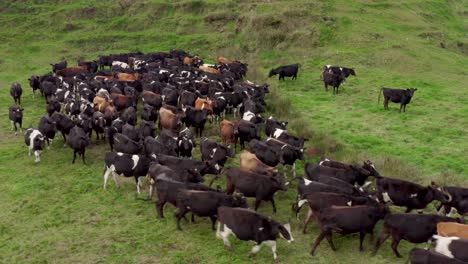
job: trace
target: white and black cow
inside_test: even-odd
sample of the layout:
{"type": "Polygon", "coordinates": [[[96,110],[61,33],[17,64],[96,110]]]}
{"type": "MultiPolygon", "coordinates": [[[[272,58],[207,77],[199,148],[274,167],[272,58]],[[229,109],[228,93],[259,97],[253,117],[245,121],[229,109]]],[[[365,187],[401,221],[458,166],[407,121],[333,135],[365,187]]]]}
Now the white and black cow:
{"type": "Polygon", "coordinates": [[[411,264],[427,264],[431,263],[436,264],[442,263],[447,264],[466,264],[466,262],[460,261],[456,259],[447,257],[445,255],[427,250],[418,248],[414,248],[410,251],[409,258],[411,264]]]}
{"type": "Polygon", "coordinates": [[[145,156],[139,155],[135,155],[127,154],[119,152],[108,152],[105,156],[104,188],[105,190],[106,188],[107,181],[110,175],[112,175],[113,179],[117,186],[119,186],[116,176],[130,177],[134,177],[136,182],[137,188],[137,193],[140,194],[140,187],[142,187],[142,183],[143,177],[147,175],[150,165],[151,160],[145,156]]]}
{"type": "Polygon", "coordinates": [[[277,128],[285,131],[288,123],[287,121],[281,121],[277,120],[271,116],[265,121],[265,133],[268,137],[272,137],[274,132],[277,128]]]}
{"type": "Polygon", "coordinates": [[[12,105],[9,109],[9,118],[11,123],[12,129],[13,130],[15,131],[15,135],[17,135],[17,129],[18,131],[17,124],[19,125],[20,133],[22,133],[22,127],[23,113],[24,109],[17,105],[12,105]]]}
{"type": "Polygon", "coordinates": [[[468,262],[468,240],[457,237],[446,237],[435,235],[433,237],[435,244],[435,251],[448,257],[451,259],[456,259],[464,262],[468,262]]]}
{"type": "Polygon", "coordinates": [[[254,241],[256,244],[249,253],[250,256],[259,252],[262,246],[266,245],[270,247],[273,253],[273,258],[277,260],[276,245],[276,241],[280,236],[290,243],[294,241],[289,223],[283,224],[274,220],[270,217],[265,216],[248,209],[225,207],[218,207],[218,226],[216,236],[219,239],[223,239],[224,245],[226,249],[230,249],[230,242],[228,236],[232,234],[239,239],[245,241],[254,241]]]}
{"type": "Polygon", "coordinates": [[[29,157],[34,150],[35,159],[35,162],[40,162],[40,157],[41,153],[44,149],[44,145],[45,138],[43,134],[37,129],[31,127],[29,128],[28,128],[25,134],[25,142],[28,147],[29,151],[29,157]]]}
{"type": "Polygon", "coordinates": [[[304,146],[305,141],[306,141],[310,140],[308,138],[300,137],[295,136],[288,131],[282,129],[276,128],[273,133],[273,138],[277,139],[292,146],[299,148],[303,148],[304,146]]]}

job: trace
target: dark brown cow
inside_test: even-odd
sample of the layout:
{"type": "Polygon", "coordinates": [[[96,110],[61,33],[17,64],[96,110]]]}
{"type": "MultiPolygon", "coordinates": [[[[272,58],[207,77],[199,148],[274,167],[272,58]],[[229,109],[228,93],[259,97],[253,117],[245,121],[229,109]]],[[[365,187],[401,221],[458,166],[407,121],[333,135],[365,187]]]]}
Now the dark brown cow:
{"type": "Polygon", "coordinates": [[[223,120],[220,124],[220,130],[222,142],[225,145],[229,145],[234,142],[235,147],[236,149],[237,142],[237,138],[238,132],[236,127],[236,123],[227,120],[223,120]]]}
{"type": "Polygon", "coordinates": [[[401,112],[402,108],[404,113],[406,109],[406,105],[410,103],[415,91],[417,91],[418,90],[414,88],[404,89],[399,89],[381,87],[381,93],[379,93],[379,96],[378,101],[380,101],[380,94],[382,93],[384,97],[384,108],[389,111],[388,105],[389,101],[391,101],[395,103],[400,103],[400,108],[399,112],[401,112]]]}
{"type": "Polygon", "coordinates": [[[85,66],[80,66],[76,67],[71,67],[59,70],[58,70],[55,72],[57,76],[67,77],[71,77],[75,76],[80,73],[89,71],[87,70],[89,69],[85,66]]]}

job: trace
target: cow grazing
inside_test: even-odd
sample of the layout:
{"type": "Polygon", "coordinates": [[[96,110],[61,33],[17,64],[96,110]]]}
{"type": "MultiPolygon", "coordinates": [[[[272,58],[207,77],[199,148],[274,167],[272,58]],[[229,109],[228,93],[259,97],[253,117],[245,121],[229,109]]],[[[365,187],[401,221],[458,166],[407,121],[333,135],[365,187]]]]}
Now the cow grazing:
{"type": "Polygon", "coordinates": [[[234,194],[233,196],[218,192],[191,190],[179,190],[177,197],[177,205],[178,211],[176,214],[178,230],[182,230],[180,226],[180,219],[184,217],[186,213],[190,212],[195,215],[205,217],[209,217],[212,223],[212,230],[215,230],[215,225],[217,218],[217,211],[220,206],[231,207],[235,207],[248,208],[248,206],[245,198],[234,194]]]}
{"type": "Polygon", "coordinates": [[[267,245],[272,249],[273,257],[276,261],[277,257],[276,248],[276,241],[280,236],[290,243],[294,241],[291,231],[291,227],[289,223],[285,224],[280,223],[270,218],[248,209],[224,207],[220,207],[218,210],[218,226],[216,234],[216,237],[223,240],[225,248],[230,249],[230,243],[228,237],[232,234],[239,239],[245,241],[254,241],[256,244],[249,253],[249,256],[258,253],[263,245],[267,245]]]}
{"type": "Polygon", "coordinates": [[[138,142],[131,139],[127,136],[123,134],[119,133],[117,133],[113,135],[113,141],[114,145],[110,147],[118,152],[120,152],[128,154],[139,154],[141,151],[143,146],[141,142],[138,142]]]}
{"type": "Polygon", "coordinates": [[[314,255],[316,249],[322,240],[326,237],[333,251],[336,251],[332,238],[332,232],[336,232],[345,235],[355,233],[360,233],[360,245],[359,250],[363,252],[363,241],[367,233],[373,235],[374,229],[377,222],[385,217],[389,212],[388,207],[358,206],[353,207],[345,206],[331,206],[333,207],[326,208],[318,215],[318,219],[321,232],[317,238],[312,248],[311,255],[314,255]]]}
{"type": "Polygon", "coordinates": [[[220,131],[222,142],[225,145],[229,145],[233,142],[236,149],[238,135],[238,131],[236,125],[236,123],[226,120],[222,120],[220,123],[220,131]]]}
{"type": "Polygon", "coordinates": [[[340,86],[345,80],[346,79],[344,73],[340,72],[341,73],[336,73],[332,71],[328,70],[325,70],[322,74],[323,82],[324,80],[325,91],[329,92],[328,91],[328,87],[330,84],[333,88],[333,94],[338,94],[339,88],[340,86]]]}
{"type": "Polygon", "coordinates": [[[273,176],[279,171],[274,167],[272,167],[265,164],[260,160],[256,157],[256,155],[252,153],[247,151],[243,151],[240,155],[240,167],[246,170],[248,170],[254,172],[271,176],[273,176]]]}
{"type": "Polygon", "coordinates": [[[384,98],[384,106],[385,110],[389,110],[388,105],[389,101],[391,101],[395,103],[400,103],[400,107],[399,112],[401,112],[402,108],[404,113],[406,110],[406,105],[410,103],[415,91],[417,91],[418,90],[414,88],[404,89],[399,89],[382,87],[380,92],[379,95],[378,102],[380,102],[380,94],[383,94],[384,98]]]}
{"type": "Polygon", "coordinates": [[[10,94],[13,98],[15,104],[20,105],[21,105],[21,96],[23,92],[21,85],[17,82],[13,83],[10,89],[10,94]]]}
{"type": "Polygon", "coordinates": [[[277,129],[286,130],[286,129],[288,122],[284,121],[281,121],[277,120],[271,116],[265,121],[265,133],[268,137],[272,137],[275,130],[277,129]]]}
{"type": "Polygon", "coordinates": [[[468,225],[464,224],[455,223],[449,222],[439,222],[437,225],[437,234],[441,236],[448,237],[459,237],[463,239],[468,239],[468,225]]]}
{"type": "Polygon", "coordinates": [[[255,210],[257,210],[260,205],[262,201],[270,201],[272,205],[274,214],[276,211],[276,207],[274,198],[274,194],[279,190],[283,191],[287,191],[287,185],[290,183],[286,183],[283,176],[272,177],[247,171],[240,169],[230,168],[227,173],[227,182],[226,193],[231,194],[236,190],[248,197],[254,197],[256,201],[255,202],[255,210]]]}
{"type": "Polygon", "coordinates": [[[386,203],[390,202],[397,206],[402,206],[407,208],[406,213],[410,212],[414,209],[423,209],[435,199],[444,203],[450,202],[452,198],[449,193],[442,188],[437,186],[433,181],[430,186],[424,186],[403,180],[391,178],[378,177],[376,182],[377,188],[377,196],[379,200],[386,203]]]}
{"type": "Polygon", "coordinates": [[[435,235],[433,237],[435,246],[434,249],[435,252],[442,254],[452,259],[456,259],[464,262],[468,262],[468,251],[467,253],[468,245],[468,239],[462,239],[459,237],[446,237],[435,235]]]}
{"type": "Polygon", "coordinates": [[[74,156],[72,161],[72,165],[75,162],[77,153],[82,156],[83,165],[84,164],[86,164],[85,159],[85,153],[86,147],[90,145],[90,139],[86,132],[80,127],[76,126],[70,130],[69,136],[67,140],[67,144],[74,150],[74,156]]]}
{"type": "Polygon", "coordinates": [[[292,80],[297,79],[297,75],[299,67],[299,64],[293,64],[291,65],[281,66],[270,71],[268,77],[274,76],[275,75],[279,75],[279,80],[284,80],[284,77],[292,77],[292,80]]]}
{"type": "Polygon", "coordinates": [[[12,128],[11,129],[15,131],[15,135],[17,135],[17,129],[18,131],[17,124],[19,125],[20,133],[22,133],[22,127],[23,113],[24,109],[17,105],[11,105],[9,109],[9,119],[11,123],[12,128]]]}
{"type": "Polygon", "coordinates": [[[468,214],[468,188],[465,188],[453,186],[447,186],[443,188],[450,194],[452,198],[450,202],[445,203],[440,206],[444,208],[439,208],[440,212],[442,212],[446,214],[450,214],[453,210],[456,210],[459,214],[464,216],[468,214]]]}
{"type": "Polygon", "coordinates": [[[135,155],[127,154],[119,152],[108,152],[105,156],[104,188],[105,190],[106,188],[107,181],[109,176],[112,175],[113,179],[117,186],[119,186],[116,177],[117,175],[125,177],[134,177],[136,182],[137,188],[137,194],[140,194],[140,189],[142,186],[142,177],[146,176],[148,172],[150,165],[150,159],[144,156],[140,155],[135,155]]]}
{"type": "Polygon", "coordinates": [[[68,67],[66,66],[68,65],[66,60],[64,60],[54,64],[50,64],[52,67],[52,72],[56,73],[58,70],[62,70],[68,67]]]}
{"type": "Polygon", "coordinates": [[[40,156],[42,152],[44,149],[44,144],[45,138],[40,131],[31,127],[26,130],[25,137],[25,142],[28,147],[29,152],[29,156],[31,156],[31,154],[34,150],[35,159],[35,163],[40,162],[40,156]]]}
{"type": "Polygon", "coordinates": [[[414,248],[410,251],[409,255],[409,259],[411,263],[412,264],[441,264],[439,263],[448,264],[460,264],[467,263],[453,258],[450,258],[444,255],[439,253],[433,252],[423,249],[418,248],[414,248]]]}
{"type": "Polygon", "coordinates": [[[463,220],[442,216],[430,214],[393,214],[386,217],[384,223],[384,228],[380,237],[376,244],[376,246],[374,254],[376,254],[381,245],[391,236],[393,240],[391,246],[393,251],[397,257],[401,257],[401,256],[397,248],[402,239],[406,240],[412,243],[423,243],[428,241],[437,231],[437,223],[442,222],[463,222],[463,220]]]}

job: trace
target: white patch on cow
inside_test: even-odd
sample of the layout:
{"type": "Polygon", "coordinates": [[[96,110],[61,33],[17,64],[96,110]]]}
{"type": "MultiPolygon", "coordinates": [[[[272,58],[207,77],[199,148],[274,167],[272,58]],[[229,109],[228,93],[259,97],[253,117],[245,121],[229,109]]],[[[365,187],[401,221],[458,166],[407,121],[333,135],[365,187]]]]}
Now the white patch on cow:
{"type": "Polygon", "coordinates": [[[352,205],[352,201],[348,201],[350,202],[347,202],[347,205],[351,207],[352,205]]]}
{"type": "Polygon", "coordinates": [[[30,137],[30,141],[29,148],[31,151],[34,147],[34,141],[36,137],[41,136],[42,136],[41,132],[39,130],[35,129],[34,129],[32,133],[31,133],[29,137],[30,137]]]}
{"type": "Polygon", "coordinates": [[[311,183],[313,182],[305,178],[303,178],[305,185],[307,186],[311,183]]]}
{"type": "Polygon", "coordinates": [[[261,227],[257,229],[259,230],[260,231],[261,231],[265,228],[261,227]]]}
{"type": "Polygon", "coordinates": [[[301,199],[303,200],[299,200],[297,205],[298,207],[299,208],[303,206],[304,204],[308,202],[308,200],[306,199],[301,199]]]}
{"type": "Polygon", "coordinates": [[[341,70],[339,71],[343,71],[343,68],[342,67],[338,68],[341,70]]]}
{"type": "Polygon", "coordinates": [[[274,240],[270,240],[262,242],[263,245],[263,243],[265,244],[271,248],[273,255],[274,260],[278,259],[277,258],[276,247],[276,241],[274,240]]]}
{"type": "Polygon", "coordinates": [[[215,65],[213,64],[203,64],[202,67],[215,67],[215,65]]]}
{"type": "Polygon", "coordinates": [[[449,217],[453,214],[457,212],[457,209],[453,207],[451,207],[450,212],[446,215],[449,217]]]}
{"type": "Polygon", "coordinates": [[[417,197],[417,193],[412,194],[410,196],[411,198],[416,197],[417,197]]]}
{"type": "Polygon", "coordinates": [[[221,167],[217,164],[215,164],[215,168],[218,172],[219,171],[221,167]]]}
{"type": "Polygon", "coordinates": [[[289,145],[285,144],[281,147],[281,151],[282,150],[289,145]]]}
{"type": "Polygon", "coordinates": [[[370,181],[368,181],[366,182],[365,183],[362,187],[364,188],[368,188],[367,187],[372,184],[372,182],[370,181]]]}
{"type": "Polygon", "coordinates": [[[290,238],[291,239],[287,240],[289,244],[290,243],[294,241],[294,239],[292,235],[291,227],[290,223],[287,223],[282,226],[288,231],[290,238]]]}
{"type": "Polygon", "coordinates": [[[285,132],[286,131],[278,128],[276,128],[273,134],[274,139],[275,138],[279,138],[281,134],[285,132]]]}
{"type": "Polygon", "coordinates": [[[140,159],[139,155],[132,155],[132,159],[134,164],[133,165],[132,170],[134,170],[138,164],[139,159],[140,159]]]}
{"type": "Polygon", "coordinates": [[[118,157],[119,156],[123,156],[125,154],[121,152],[117,152],[118,157]]]}
{"type": "Polygon", "coordinates": [[[42,151],[38,150],[36,150],[35,152],[34,150],[35,160],[36,164],[38,162],[40,162],[40,155],[42,151]]]}
{"type": "Polygon", "coordinates": [[[385,203],[392,202],[393,202],[388,194],[388,192],[384,192],[383,194],[382,192],[383,200],[385,203]]]}
{"type": "Polygon", "coordinates": [[[227,100],[222,96],[216,98],[219,99],[220,99],[224,101],[227,100]]]}
{"type": "Polygon", "coordinates": [[[217,150],[217,148],[213,148],[212,151],[212,152],[210,155],[211,160],[214,156],[217,150]]]}
{"type": "Polygon", "coordinates": [[[249,121],[256,116],[255,115],[255,114],[249,111],[248,111],[244,113],[243,116],[243,120],[248,121],[249,121]]]}
{"type": "Polygon", "coordinates": [[[180,148],[182,144],[182,140],[179,140],[178,143],[178,147],[180,148]]]}
{"type": "Polygon", "coordinates": [[[434,249],[437,252],[446,256],[450,258],[454,258],[453,254],[452,253],[449,248],[449,247],[453,240],[458,240],[461,238],[457,237],[443,237],[438,235],[434,235],[433,238],[436,239],[436,245],[434,249]]]}
{"type": "Polygon", "coordinates": [[[168,73],[170,72],[166,70],[161,70],[160,69],[159,74],[168,73]]]}
{"type": "Polygon", "coordinates": [[[327,69],[331,67],[331,65],[326,65],[326,67],[327,69]]]}
{"type": "Polygon", "coordinates": [[[218,222],[216,237],[219,239],[223,239],[224,245],[224,246],[228,248],[230,247],[230,243],[228,238],[231,234],[235,235],[233,231],[224,224],[223,225],[223,231],[220,231],[221,224],[222,223],[218,222]]]}

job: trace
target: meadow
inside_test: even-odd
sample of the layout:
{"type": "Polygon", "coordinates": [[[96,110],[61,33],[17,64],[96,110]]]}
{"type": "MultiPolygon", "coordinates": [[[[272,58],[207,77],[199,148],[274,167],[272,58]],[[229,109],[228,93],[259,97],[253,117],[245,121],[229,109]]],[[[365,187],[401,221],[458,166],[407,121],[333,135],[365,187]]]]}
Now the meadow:
{"type": "MultiPolygon", "coordinates": [[[[148,52],[182,48],[212,63],[217,55],[239,59],[249,64],[248,79],[260,84],[266,82],[271,85],[272,92],[268,97],[268,111],[276,117],[289,121],[291,131],[311,138],[307,148],[316,155],[308,156],[308,161],[316,162],[321,155],[348,162],[373,161],[382,175],[407,179],[423,184],[429,184],[431,180],[448,185],[468,186],[468,97],[467,88],[468,42],[466,37],[468,6],[464,1],[400,1],[378,0],[344,1],[164,1],[160,0],[130,1],[61,0],[51,1],[29,0],[16,1],[4,0],[0,4],[0,121],[0,263],[263,263],[272,261],[271,251],[265,247],[253,258],[246,257],[253,244],[231,238],[232,252],[224,251],[222,241],[216,239],[208,220],[199,218],[195,224],[183,224],[184,231],[177,231],[173,217],[174,208],[168,205],[165,219],[157,219],[153,203],[136,200],[134,181],[128,179],[119,190],[110,181],[106,192],[102,189],[103,159],[109,145],[95,140],[87,155],[89,165],[71,164],[72,150],[63,146],[62,137],[57,137],[51,149],[44,151],[41,163],[35,165],[33,157],[28,157],[24,138],[10,131],[7,109],[13,102],[8,90],[15,80],[23,85],[24,126],[37,125],[41,116],[45,114],[45,103],[42,97],[33,98],[27,79],[33,74],[43,74],[50,71],[49,64],[65,58],[73,65],[79,58],[94,59],[100,54],[136,51],[148,52]],[[381,86],[419,88],[406,113],[398,114],[398,105],[392,104],[388,112],[376,101],[381,86]],[[354,67],[358,76],[350,77],[337,96],[325,92],[319,76],[325,64],[354,67]],[[298,80],[280,82],[275,78],[266,78],[271,67],[299,62],[301,66],[298,80]]],[[[293,220],[294,243],[279,242],[278,253],[280,263],[397,263],[405,260],[395,258],[387,241],[376,256],[372,256],[373,245],[366,239],[364,253],[358,253],[358,236],[334,236],[338,251],[334,253],[324,241],[313,258],[309,254],[311,245],[318,234],[316,225],[311,224],[307,235],[300,234],[302,224],[293,220]]],[[[295,198],[295,181],[289,190],[276,196],[279,212],[273,218],[284,221],[292,217],[291,204],[295,198]]],[[[402,255],[406,254],[414,246],[403,241],[400,245],[402,255]]],[[[217,139],[217,126],[211,124],[207,133],[217,139]]],[[[272,215],[271,205],[266,204],[258,211],[272,215]]],[[[227,165],[237,166],[238,157],[227,165]]],[[[434,203],[427,210],[434,211],[434,203]]],[[[302,163],[297,170],[302,174],[302,163]]]]}

